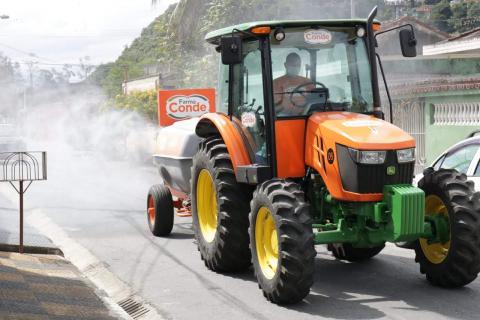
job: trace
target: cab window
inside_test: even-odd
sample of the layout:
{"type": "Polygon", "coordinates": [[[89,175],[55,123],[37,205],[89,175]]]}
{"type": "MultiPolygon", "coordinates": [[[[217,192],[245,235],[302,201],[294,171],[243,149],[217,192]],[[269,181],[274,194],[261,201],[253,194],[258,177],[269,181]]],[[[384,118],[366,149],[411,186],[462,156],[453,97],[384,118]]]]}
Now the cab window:
{"type": "Polygon", "coordinates": [[[265,124],[264,101],[264,87],[262,69],[262,55],[259,46],[259,41],[255,40],[250,40],[243,43],[243,62],[233,66],[232,101],[232,114],[233,120],[241,129],[241,134],[248,143],[251,151],[251,159],[254,163],[265,164],[267,160],[266,146],[265,141],[265,124]]]}
{"type": "Polygon", "coordinates": [[[357,37],[355,28],[294,28],[286,31],[284,40],[278,42],[272,34],[271,40],[272,48],[271,54],[272,58],[273,82],[275,112],[277,117],[306,116],[313,112],[324,111],[347,111],[365,113],[373,111],[373,93],[369,63],[366,46],[365,39],[357,37]]]}
{"type": "Polygon", "coordinates": [[[229,73],[229,66],[221,63],[221,60],[220,63],[219,78],[217,88],[217,105],[216,110],[221,113],[228,114],[228,107],[229,73]]]}

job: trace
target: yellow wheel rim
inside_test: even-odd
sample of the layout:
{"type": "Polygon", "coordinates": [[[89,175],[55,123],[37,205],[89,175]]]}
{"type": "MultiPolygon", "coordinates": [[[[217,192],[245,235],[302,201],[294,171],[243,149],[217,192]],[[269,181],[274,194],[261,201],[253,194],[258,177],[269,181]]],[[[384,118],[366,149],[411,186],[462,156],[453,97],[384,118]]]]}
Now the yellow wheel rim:
{"type": "Polygon", "coordinates": [[[212,242],[215,237],[217,228],[217,202],[216,193],[212,177],[207,169],[202,169],[198,177],[196,191],[197,211],[200,228],[202,235],[207,242],[212,242]]]}
{"type": "MultiPolygon", "coordinates": [[[[443,262],[447,256],[450,248],[450,241],[443,243],[435,243],[429,244],[426,239],[420,239],[421,248],[425,256],[431,263],[435,264],[439,264],[443,262]]],[[[441,215],[449,219],[447,208],[442,199],[435,195],[430,195],[426,197],[426,215],[441,215]]],[[[449,235],[449,239],[452,237],[449,235]]]]}
{"type": "Polygon", "coordinates": [[[255,224],[255,241],[258,260],[262,272],[267,279],[272,279],[277,271],[278,261],[278,239],[273,216],[269,209],[265,207],[261,207],[258,212],[255,224]]]}

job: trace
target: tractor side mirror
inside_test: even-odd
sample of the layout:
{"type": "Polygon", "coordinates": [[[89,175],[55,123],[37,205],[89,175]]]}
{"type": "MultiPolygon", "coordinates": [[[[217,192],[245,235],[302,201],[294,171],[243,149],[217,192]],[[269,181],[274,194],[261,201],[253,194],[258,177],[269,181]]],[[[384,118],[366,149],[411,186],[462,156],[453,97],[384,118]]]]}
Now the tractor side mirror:
{"type": "Polygon", "coordinates": [[[231,65],[238,64],[242,62],[242,41],[240,36],[230,36],[222,37],[220,45],[221,49],[221,55],[222,63],[226,65],[231,65]]]}
{"type": "Polygon", "coordinates": [[[417,41],[414,34],[413,30],[408,29],[404,29],[399,32],[399,34],[401,49],[402,53],[404,57],[415,57],[417,56],[416,47],[417,41]]]}

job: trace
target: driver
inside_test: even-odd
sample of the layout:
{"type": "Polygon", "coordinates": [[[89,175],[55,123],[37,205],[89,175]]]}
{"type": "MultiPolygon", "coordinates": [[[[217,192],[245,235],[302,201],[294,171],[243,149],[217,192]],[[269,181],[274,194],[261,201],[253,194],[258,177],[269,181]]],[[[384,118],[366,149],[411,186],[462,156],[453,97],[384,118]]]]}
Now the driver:
{"type": "Polygon", "coordinates": [[[294,89],[301,85],[305,84],[306,85],[299,90],[304,91],[313,89],[315,87],[310,79],[300,76],[299,75],[302,63],[300,57],[297,53],[293,52],[287,55],[284,65],[286,70],[286,74],[278,78],[273,81],[275,109],[277,114],[290,115],[300,115],[304,112],[303,108],[296,106],[291,102],[291,96],[296,105],[300,105],[304,104],[304,98],[298,93],[291,95],[294,89]]]}

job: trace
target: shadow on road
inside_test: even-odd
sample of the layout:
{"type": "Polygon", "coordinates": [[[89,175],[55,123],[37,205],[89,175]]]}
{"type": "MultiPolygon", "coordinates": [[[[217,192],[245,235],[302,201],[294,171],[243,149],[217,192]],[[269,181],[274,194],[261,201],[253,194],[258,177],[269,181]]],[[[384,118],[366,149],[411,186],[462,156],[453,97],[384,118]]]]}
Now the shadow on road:
{"type": "Polygon", "coordinates": [[[301,304],[284,307],[309,314],[338,319],[371,319],[389,316],[380,310],[375,308],[371,304],[387,305],[393,309],[398,309],[400,314],[404,310],[434,312],[449,318],[459,317],[459,310],[478,310],[469,314],[462,313],[461,317],[465,319],[478,319],[480,293],[467,287],[456,289],[445,289],[431,286],[415,267],[416,274],[409,268],[405,268],[405,264],[414,264],[413,259],[389,255],[380,256],[364,263],[346,263],[338,260],[316,259],[316,278],[310,294],[301,304]],[[446,301],[456,302],[451,304],[441,303],[446,301]]]}

